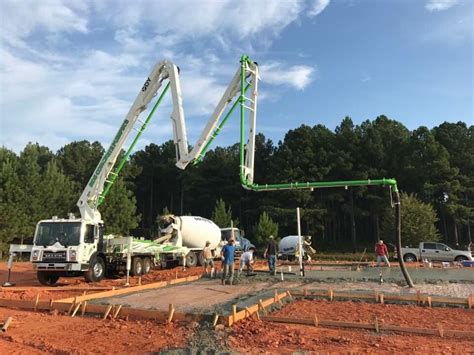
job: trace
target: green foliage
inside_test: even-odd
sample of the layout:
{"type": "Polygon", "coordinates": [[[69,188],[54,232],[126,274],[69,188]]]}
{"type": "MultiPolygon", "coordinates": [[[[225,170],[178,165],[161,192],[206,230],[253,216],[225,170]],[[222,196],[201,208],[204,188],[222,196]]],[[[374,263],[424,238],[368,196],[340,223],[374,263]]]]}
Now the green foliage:
{"type": "Polygon", "coordinates": [[[136,213],[136,199],[132,191],[127,188],[122,178],[118,178],[114,183],[113,188],[111,189],[109,194],[101,209],[101,214],[105,224],[107,233],[110,234],[120,234],[125,236],[129,235],[131,229],[138,227],[139,216],[136,213]]]}
{"type": "MultiPolygon", "coordinates": [[[[229,227],[232,218],[237,226],[237,216],[243,229],[250,230],[257,225],[264,211],[277,221],[280,235],[290,235],[296,232],[296,207],[301,207],[302,234],[313,235],[317,250],[332,249],[359,250],[367,245],[372,245],[389,228],[393,228],[393,218],[384,217],[390,200],[389,189],[382,187],[362,187],[345,189],[329,189],[278,191],[259,193],[241,189],[239,178],[239,144],[217,148],[209,151],[199,165],[190,165],[184,172],[175,167],[175,145],[171,140],[160,145],[150,144],[135,153],[120,174],[122,180],[114,185],[101,208],[107,223],[107,231],[127,234],[139,221],[141,234],[136,236],[149,236],[155,233],[156,218],[166,207],[168,212],[180,215],[211,216],[222,227],[229,227]]],[[[409,130],[401,123],[382,115],[356,125],[350,117],[345,117],[333,131],[322,125],[302,125],[288,131],[282,140],[275,144],[261,133],[256,136],[255,169],[255,183],[296,182],[388,178],[397,178],[399,188],[418,197],[423,203],[431,205],[439,221],[431,222],[441,233],[445,243],[465,245],[472,239],[472,227],[474,219],[474,127],[461,122],[445,123],[431,129],[424,127],[409,130]]],[[[45,147],[29,143],[19,155],[0,147],[0,241],[7,243],[22,237],[31,237],[37,221],[54,215],[63,216],[68,212],[76,211],[75,202],[91,175],[104,151],[99,142],[80,141],[67,144],[55,154],[45,147]]]]}
{"type": "MultiPolygon", "coordinates": [[[[422,202],[413,194],[402,193],[401,196],[402,245],[403,246],[410,245],[415,246],[424,241],[440,241],[440,235],[435,226],[437,221],[436,212],[430,204],[422,202]]],[[[395,237],[394,212],[393,208],[387,208],[383,217],[382,233],[387,241],[394,241],[395,237]]]]}
{"type": "Polygon", "coordinates": [[[233,220],[232,214],[232,210],[230,206],[227,209],[224,199],[219,199],[216,203],[214,211],[213,211],[211,219],[221,228],[228,228],[233,224],[234,227],[237,227],[239,222],[238,219],[233,220]]]}
{"type": "Polygon", "coordinates": [[[262,246],[271,234],[277,239],[278,234],[278,223],[275,223],[267,213],[263,212],[260,216],[257,224],[253,227],[252,240],[258,246],[262,246]]]}

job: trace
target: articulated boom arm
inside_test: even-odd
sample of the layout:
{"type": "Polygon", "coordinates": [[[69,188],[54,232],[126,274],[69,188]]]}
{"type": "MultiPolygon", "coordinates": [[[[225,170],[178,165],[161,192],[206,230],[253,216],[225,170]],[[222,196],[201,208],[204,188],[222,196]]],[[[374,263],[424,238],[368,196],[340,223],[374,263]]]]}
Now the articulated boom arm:
{"type": "Polygon", "coordinates": [[[238,68],[234,76],[220,100],[197,142],[190,153],[178,160],[176,166],[181,169],[185,169],[190,162],[196,164],[201,161],[210,145],[220,132],[227,121],[240,102],[243,108],[250,111],[250,121],[248,134],[249,138],[245,148],[245,164],[240,166],[247,180],[253,181],[254,157],[255,134],[257,105],[257,92],[259,76],[257,64],[248,60],[243,62],[242,66],[238,68]],[[252,87],[250,99],[243,95],[252,87]],[[232,105],[221,120],[222,116],[230,104],[232,105]],[[242,73],[244,73],[243,78],[244,85],[242,87],[242,73]]]}
{"type": "Polygon", "coordinates": [[[169,61],[165,60],[156,64],[151,73],[143,85],[136,99],[115,136],[110,146],[103,156],[77,202],[82,218],[100,222],[101,217],[97,208],[103,201],[110,188],[120,172],[138,139],[146,127],[151,117],[167,91],[171,86],[173,102],[173,111],[171,116],[173,123],[173,129],[174,141],[177,147],[177,156],[188,154],[188,147],[182,102],[181,92],[178,69],[174,64],[169,61]],[[169,81],[159,98],[153,109],[144,122],[139,120],[139,116],[146,108],[166,79],[170,80],[169,81]],[[123,146],[133,128],[139,131],[125,155],[114,171],[112,171],[123,146]],[[142,125],[138,130],[135,125],[138,120],[142,125]]]}

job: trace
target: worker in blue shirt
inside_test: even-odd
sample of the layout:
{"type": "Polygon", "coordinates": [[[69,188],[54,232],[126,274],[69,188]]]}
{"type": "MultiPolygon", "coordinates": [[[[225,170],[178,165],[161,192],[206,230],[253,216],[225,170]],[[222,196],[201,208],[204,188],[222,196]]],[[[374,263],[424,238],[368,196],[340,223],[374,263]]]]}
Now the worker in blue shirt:
{"type": "Polygon", "coordinates": [[[230,237],[227,244],[223,247],[221,251],[222,267],[223,270],[222,275],[222,285],[226,284],[227,280],[229,285],[233,285],[234,267],[234,256],[235,252],[234,239],[230,237]]]}

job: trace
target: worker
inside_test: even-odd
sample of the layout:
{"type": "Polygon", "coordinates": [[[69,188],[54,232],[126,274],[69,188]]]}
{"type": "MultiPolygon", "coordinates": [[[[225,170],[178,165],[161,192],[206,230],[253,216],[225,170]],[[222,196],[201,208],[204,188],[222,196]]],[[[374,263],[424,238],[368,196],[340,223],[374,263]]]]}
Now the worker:
{"type": "Polygon", "coordinates": [[[276,275],[276,267],[277,249],[277,245],[273,235],[270,235],[268,238],[267,246],[264,253],[264,258],[266,258],[268,262],[269,270],[270,274],[272,275],[276,275]]]}
{"type": "Polygon", "coordinates": [[[240,260],[239,272],[237,273],[240,275],[244,267],[248,268],[246,272],[248,276],[252,271],[253,273],[253,266],[254,260],[253,255],[255,251],[255,247],[251,246],[248,251],[245,252],[241,255],[240,260]]]}
{"type": "Polygon", "coordinates": [[[225,244],[221,251],[222,267],[222,285],[226,285],[226,281],[229,285],[233,285],[234,268],[234,256],[235,252],[234,239],[231,237],[226,245],[225,244]]]}
{"type": "Polygon", "coordinates": [[[208,273],[208,267],[210,267],[210,278],[214,278],[214,272],[215,272],[213,256],[212,251],[210,247],[210,241],[206,241],[206,244],[204,249],[203,250],[204,268],[204,272],[207,277],[208,273]]]}
{"type": "Polygon", "coordinates": [[[375,251],[377,259],[377,266],[380,266],[381,261],[383,261],[384,262],[386,266],[390,267],[390,263],[388,259],[388,249],[386,245],[384,244],[383,240],[379,240],[377,244],[375,246],[375,251]]]}

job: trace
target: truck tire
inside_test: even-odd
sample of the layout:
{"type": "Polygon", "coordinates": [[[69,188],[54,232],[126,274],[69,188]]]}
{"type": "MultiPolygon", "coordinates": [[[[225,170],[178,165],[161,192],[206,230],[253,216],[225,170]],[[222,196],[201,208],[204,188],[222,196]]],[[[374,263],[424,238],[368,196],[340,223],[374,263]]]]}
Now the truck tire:
{"type": "Polygon", "coordinates": [[[90,261],[89,268],[84,274],[84,275],[86,282],[98,282],[102,280],[104,278],[106,269],[104,260],[101,257],[97,256],[93,256],[90,261]]]}
{"type": "Polygon", "coordinates": [[[469,260],[466,256],[460,255],[462,256],[457,256],[455,259],[455,261],[460,262],[464,261],[469,260]]]}
{"type": "Polygon", "coordinates": [[[203,251],[201,251],[198,256],[198,265],[200,266],[204,266],[204,255],[203,251]]]}
{"type": "Polygon", "coordinates": [[[143,262],[142,258],[138,257],[134,257],[132,260],[132,263],[130,273],[133,276],[138,276],[142,275],[143,271],[143,262]]]}
{"type": "Polygon", "coordinates": [[[37,278],[39,282],[43,285],[48,286],[54,286],[57,282],[59,278],[59,275],[46,272],[42,271],[37,271],[37,278]]]}
{"type": "Polygon", "coordinates": [[[142,274],[145,274],[143,275],[150,273],[152,266],[152,264],[150,258],[147,257],[143,259],[143,270],[142,274]]]}
{"type": "Polygon", "coordinates": [[[193,252],[189,252],[185,257],[186,267],[193,267],[197,266],[198,260],[198,259],[197,255],[193,252]]]}
{"type": "Polygon", "coordinates": [[[417,261],[417,257],[413,254],[409,253],[403,256],[404,261],[407,262],[415,262],[417,261]]]}

